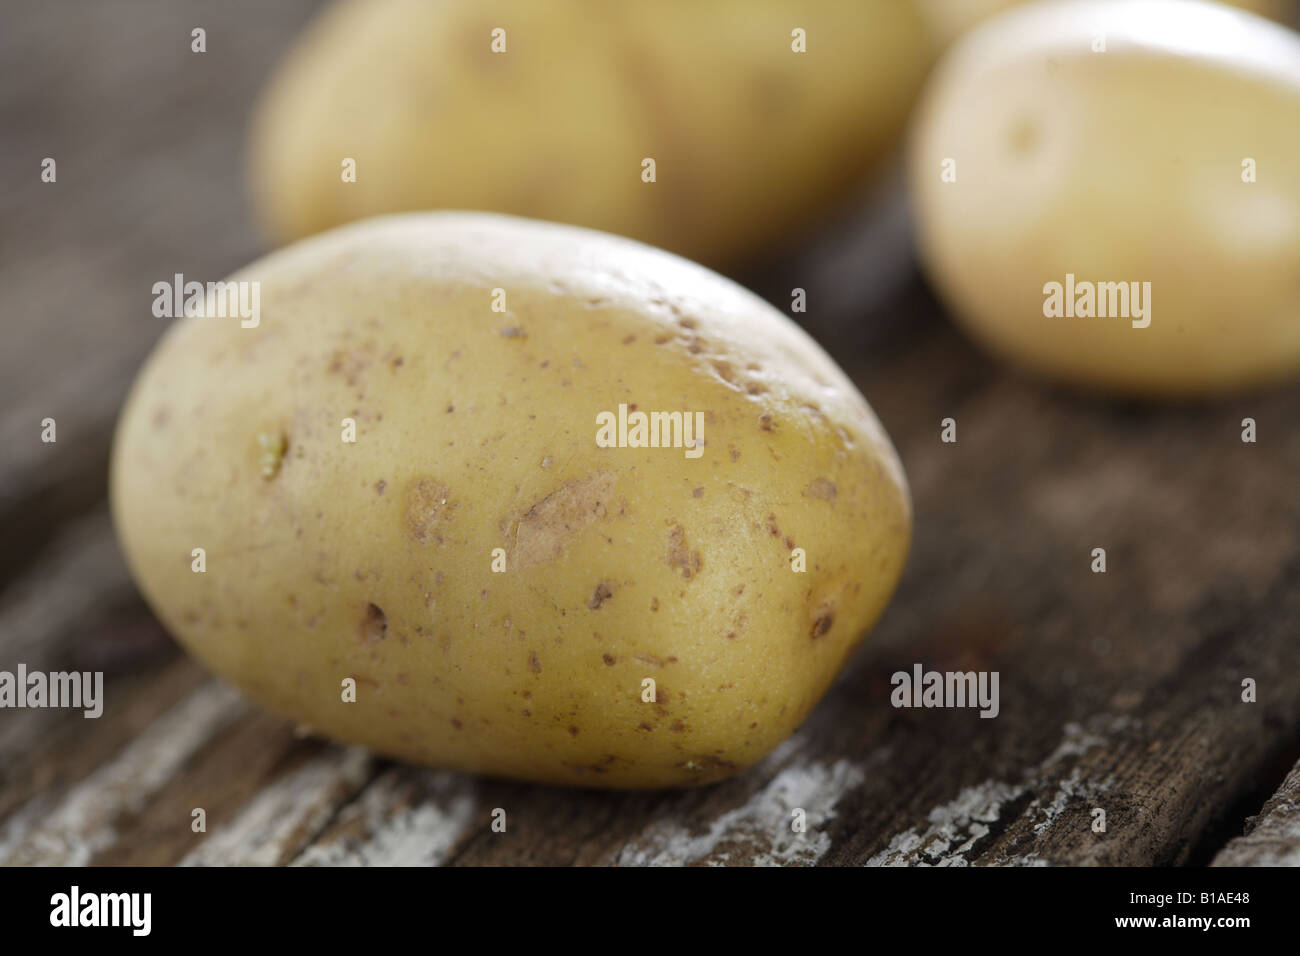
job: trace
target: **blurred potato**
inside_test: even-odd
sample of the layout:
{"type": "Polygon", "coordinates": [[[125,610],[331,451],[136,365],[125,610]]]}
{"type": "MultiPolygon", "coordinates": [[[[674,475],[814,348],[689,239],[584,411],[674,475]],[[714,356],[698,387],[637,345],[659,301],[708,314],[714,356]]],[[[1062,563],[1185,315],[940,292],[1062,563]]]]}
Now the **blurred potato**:
{"type": "Polygon", "coordinates": [[[330,7],[298,43],[272,79],[254,120],[250,171],[257,211],[276,240],[288,240],[377,213],[436,208],[481,209],[588,226],[642,240],[715,265],[737,261],[821,214],[894,146],[930,62],[930,42],[918,11],[905,0],[823,0],[756,4],[735,0],[669,0],[652,4],[509,0],[489,4],[416,0],[345,0],[330,7]],[[356,162],[356,182],[342,182],[341,164],[348,157],[356,162]],[[653,184],[642,181],[647,157],[655,161],[653,184]],[[794,30],[803,30],[806,52],[794,52],[794,30]]]}
{"type": "MultiPolygon", "coordinates": [[[[939,47],[944,49],[982,21],[1014,6],[1023,5],[1027,0],[915,0],[919,7],[939,47]]],[[[1280,20],[1285,6],[1284,0],[1222,0],[1227,4],[1280,20]]],[[[1112,0],[1112,2],[1128,2],[1128,0],[1112,0]]]]}
{"type": "Polygon", "coordinates": [[[933,76],[917,116],[909,164],[918,239],[924,266],[954,315],[980,340],[1006,358],[1060,380],[1141,395],[1196,395],[1250,386],[1294,375],[1300,368],[1300,36],[1272,22],[1215,4],[1183,0],[1065,0],[1017,9],[986,23],[955,46],[933,76]]]}

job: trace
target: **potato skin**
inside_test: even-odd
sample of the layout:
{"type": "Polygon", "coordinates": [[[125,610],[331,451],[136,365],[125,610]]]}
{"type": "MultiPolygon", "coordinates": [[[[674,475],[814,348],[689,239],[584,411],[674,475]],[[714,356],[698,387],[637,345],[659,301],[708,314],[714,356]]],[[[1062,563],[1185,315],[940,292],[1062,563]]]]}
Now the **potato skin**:
{"type": "Polygon", "coordinates": [[[409,761],[538,781],[606,787],[690,786],[726,777],[758,761],[800,723],[883,608],[905,564],[911,509],[900,462],[869,406],[842,372],[799,328],[749,292],[692,263],[624,239],[567,227],[481,214],[426,213],[388,217],[349,226],[274,253],[231,278],[261,282],[261,323],[246,330],[234,319],[186,317],[175,324],[143,368],[121,417],[112,460],[112,505],[120,539],[136,579],[162,620],[190,651],[269,710],[409,761]],[[704,454],[691,461],[680,449],[597,448],[596,415],[619,406],[705,412],[704,454]],[[357,703],[340,701],[345,676],[358,681],[357,703]],[[807,550],[807,573],[790,570],[793,547],[807,550]],[[357,443],[341,442],[342,418],[356,419],[357,443]],[[642,679],[657,681],[657,703],[642,703],[642,679]],[[206,573],[191,571],[193,548],[206,548],[206,573]],[[507,313],[490,311],[494,288],[505,289],[507,313]],[[493,548],[507,552],[507,571],[492,573],[493,548]],[[268,447],[284,455],[264,472],[268,447]]]}
{"type": "Polygon", "coordinates": [[[993,351],[1045,376],[1077,385],[1146,397],[1184,397],[1235,390],[1293,376],[1300,368],[1300,37],[1280,26],[1245,13],[1191,0],[1119,3],[1100,1],[1044,4],[1013,11],[973,31],[941,64],[919,107],[909,163],[920,250],[926,269],[956,317],[993,351]],[[1124,319],[1045,317],[1044,284],[1064,281],[1067,273],[1087,282],[1151,282],[1151,324],[1137,329],[1124,319]],[[957,182],[941,182],[941,163],[946,156],[957,161],[957,182]],[[1256,160],[1258,182],[1242,182],[1242,161],[1256,160]],[[1108,50],[1092,53],[1092,37],[1104,27],[1108,50]]]}
{"type": "Polygon", "coordinates": [[[919,13],[901,0],[764,0],[664,0],[650,4],[507,0],[486,5],[422,0],[345,0],[330,7],[299,41],[270,82],[253,124],[250,171],[256,208],[273,238],[290,240],[366,216],[420,209],[476,209],[569,223],[625,235],[712,265],[732,264],[822,214],[896,144],[933,53],[919,13]],[[346,156],[357,160],[357,182],[342,183],[340,163],[346,156]],[[791,30],[806,30],[807,53],[791,52],[791,30]],[[491,32],[506,29],[506,53],[491,52],[491,32]],[[656,182],[642,182],[642,160],[656,160],[656,182]]]}
{"type": "MultiPolygon", "coordinates": [[[[937,44],[942,48],[946,48],[979,23],[1009,8],[1038,0],[914,0],[922,13],[937,44]]],[[[1226,4],[1276,19],[1281,19],[1286,0],[1219,0],[1226,4]]],[[[1129,0],[1112,0],[1112,2],[1129,2],[1129,0]]]]}

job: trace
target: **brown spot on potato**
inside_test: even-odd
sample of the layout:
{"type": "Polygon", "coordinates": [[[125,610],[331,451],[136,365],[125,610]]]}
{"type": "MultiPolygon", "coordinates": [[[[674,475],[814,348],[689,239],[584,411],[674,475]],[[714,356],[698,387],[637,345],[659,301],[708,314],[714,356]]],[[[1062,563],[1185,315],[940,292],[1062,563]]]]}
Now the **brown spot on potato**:
{"type": "Polygon", "coordinates": [[[594,592],[587,604],[588,609],[595,610],[599,610],[603,605],[606,600],[613,596],[613,585],[611,581],[606,580],[598,583],[595,588],[594,592]]]}
{"type": "Polygon", "coordinates": [[[705,493],[705,489],[703,487],[699,487],[694,489],[692,493],[693,497],[698,499],[703,497],[705,493]]]}
{"type": "Polygon", "coordinates": [[[647,722],[642,722],[638,725],[640,729],[646,731],[653,731],[654,729],[653,725],[652,725],[647,722]]]}
{"type": "Polygon", "coordinates": [[[1007,141],[1010,152],[1014,155],[1022,157],[1032,152],[1036,146],[1040,137],[1040,131],[1037,123],[1031,116],[1020,116],[1007,132],[1007,141]]]}
{"type": "Polygon", "coordinates": [[[613,666],[616,662],[616,658],[612,655],[608,653],[602,655],[603,662],[608,666],[613,666]]]}
{"type": "Polygon", "coordinates": [[[716,755],[716,751],[715,754],[698,755],[695,759],[699,764],[712,769],[733,770],[738,766],[733,762],[716,755]]]}
{"type": "Polygon", "coordinates": [[[823,477],[819,477],[808,484],[803,490],[803,495],[821,500],[832,501],[837,497],[837,489],[834,483],[823,477]]]}
{"type": "Polygon", "coordinates": [[[362,350],[356,349],[338,350],[332,353],[327,369],[328,374],[341,376],[349,387],[356,387],[373,360],[362,350]]]}
{"type": "Polygon", "coordinates": [[[740,383],[731,364],[723,360],[713,360],[711,364],[714,371],[718,376],[722,380],[732,387],[738,388],[740,383]]]}
{"type": "Polygon", "coordinates": [[[681,571],[683,577],[688,580],[700,572],[702,565],[702,559],[698,551],[691,551],[682,525],[675,525],[670,533],[668,546],[667,561],[668,565],[681,571]]]}
{"type": "Polygon", "coordinates": [[[510,567],[518,570],[545,564],[561,556],[568,545],[579,537],[586,528],[606,514],[606,503],[610,500],[617,478],[613,471],[601,471],[581,479],[568,481],[558,489],[535,503],[523,514],[503,522],[507,527],[513,525],[509,562],[510,567]]]}
{"type": "Polygon", "coordinates": [[[773,417],[769,414],[765,413],[759,417],[758,424],[759,429],[763,431],[770,432],[775,431],[776,426],[773,417]]]}
{"type": "Polygon", "coordinates": [[[449,720],[454,728],[454,729],[459,730],[463,729],[463,723],[459,718],[453,717],[449,720]]]}
{"type": "Polygon", "coordinates": [[[577,726],[569,725],[568,730],[569,734],[574,737],[578,736],[579,732],[579,728],[577,726]]]}
{"type": "Polygon", "coordinates": [[[535,652],[530,652],[528,663],[529,670],[536,674],[541,674],[541,666],[539,658],[535,652]]]}
{"type": "Polygon", "coordinates": [[[405,485],[403,517],[410,537],[421,545],[434,541],[441,545],[444,540],[442,531],[459,505],[450,499],[449,489],[434,478],[423,476],[411,480],[405,485]]]}
{"type": "Polygon", "coordinates": [[[363,644],[375,644],[387,637],[387,621],[385,613],[376,605],[370,602],[358,628],[359,637],[363,644]]]}
{"type": "Polygon", "coordinates": [[[386,481],[380,480],[375,483],[374,487],[377,494],[383,495],[386,489],[386,481]]]}
{"type": "Polygon", "coordinates": [[[823,636],[830,630],[834,622],[834,616],[833,609],[824,605],[819,609],[810,631],[810,637],[814,640],[823,636]]]}

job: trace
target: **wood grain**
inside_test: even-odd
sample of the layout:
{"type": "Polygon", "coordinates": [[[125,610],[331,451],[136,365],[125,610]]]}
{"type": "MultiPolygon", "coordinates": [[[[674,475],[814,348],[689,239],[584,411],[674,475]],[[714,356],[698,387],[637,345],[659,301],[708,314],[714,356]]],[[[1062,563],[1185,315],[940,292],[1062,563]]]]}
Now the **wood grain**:
{"type": "Polygon", "coordinates": [[[1300,866],[1300,764],[1296,764],[1277,792],[1264,806],[1259,815],[1248,819],[1245,834],[1235,838],[1222,849],[1213,860],[1213,866],[1300,866]]]}

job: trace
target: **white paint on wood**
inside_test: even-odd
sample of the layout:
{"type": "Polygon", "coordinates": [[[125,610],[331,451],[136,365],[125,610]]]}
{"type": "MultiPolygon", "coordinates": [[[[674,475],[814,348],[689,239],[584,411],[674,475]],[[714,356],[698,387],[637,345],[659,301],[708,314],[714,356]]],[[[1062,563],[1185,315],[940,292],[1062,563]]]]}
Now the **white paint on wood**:
{"type": "Polygon", "coordinates": [[[1095,802],[1107,788],[1083,779],[1080,770],[1076,767],[1067,778],[1060,781],[1052,798],[1044,804],[1039,796],[1031,803],[1026,813],[1031,816],[1037,813],[1042,815],[1042,819],[1035,823],[1033,827],[1035,834],[1041,835],[1047,832],[1068,806],[1079,801],[1095,802]]]}
{"type": "Polygon", "coordinates": [[[17,813],[28,825],[13,828],[0,848],[0,863],[7,865],[87,865],[97,853],[116,841],[115,821],[121,814],[140,812],[151,796],[166,784],[181,767],[219,731],[245,712],[246,706],[235,691],[214,681],[204,685],[156,720],[115,757],[69,791],[48,813],[24,815],[22,808],[17,813]]]}
{"type": "Polygon", "coordinates": [[[455,773],[396,767],[382,774],[342,811],[330,828],[291,865],[356,866],[435,866],[444,863],[474,821],[477,807],[477,795],[473,777],[455,773]]]}
{"type": "Polygon", "coordinates": [[[371,774],[376,759],[363,748],[332,748],[263,788],[230,822],[216,829],[181,861],[182,866],[268,866],[281,865],[294,857],[324,828],[333,814],[359,791],[371,774]]]}
{"type": "MultiPolygon", "coordinates": [[[[807,741],[796,736],[777,749],[754,774],[764,777],[783,764],[767,785],[753,794],[741,805],[717,817],[698,832],[676,820],[659,820],[627,843],[607,862],[619,865],[646,866],[682,866],[699,862],[722,866],[738,854],[737,862],[756,866],[813,865],[831,848],[831,840],[825,830],[840,799],[865,779],[864,768],[842,758],[832,764],[790,762],[807,741]],[[802,834],[792,831],[792,812],[801,807],[805,812],[807,829],[802,834]]],[[[887,750],[873,755],[872,762],[886,758],[887,750]]]]}
{"type": "Polygon", "coordinates": [[[933,808],[927,816],[928,826],[922,831],[912,828],[892,837],[887,847],[866,861],[865,866],[966,866],[968,862],[965,856],[977,841],[991,832],[989,825],[999,820],[1003,805],[1020,797],[1028,787],[989,780],[975,786],[965,788],[950,802],[933,808]]]}
{"type": "MultiPolygon", "coordinates": [[[[991,780],[964,789],[952,800],[928,811],[926,826],[910,828],[891,837],[885,848],[867,860],[865,866],[967,866],[970,861],[967,855],[1001,820],[1005,807],[1032,792],[1039,792],[1049,785],[1058,764],[1082,756],[1091,749],[1106,744],[1107,737],[1071,721],[1063,726],[1061,742],[1048,756],[1027,771],[1021,781],[1014,783],[991,780]]],[[[1103,791],[1107,783],[1084,784],[1075,768],[1071,775],[1059,781],[1053,797],[1045,805],[1036,797],[1023,812],[1036,820],[1034,831],[1040,834],[1046,831],[1072,801],[1103,791]]],[[[1126,718],[1103,719],[1091,723],[1103,726],[1106,733],[1116,732],[1126,725],[1126,718]]],[[[1003,862],[1021,865],[1037,865],[1042,863],[1033,853],[1003,862]]]]}

